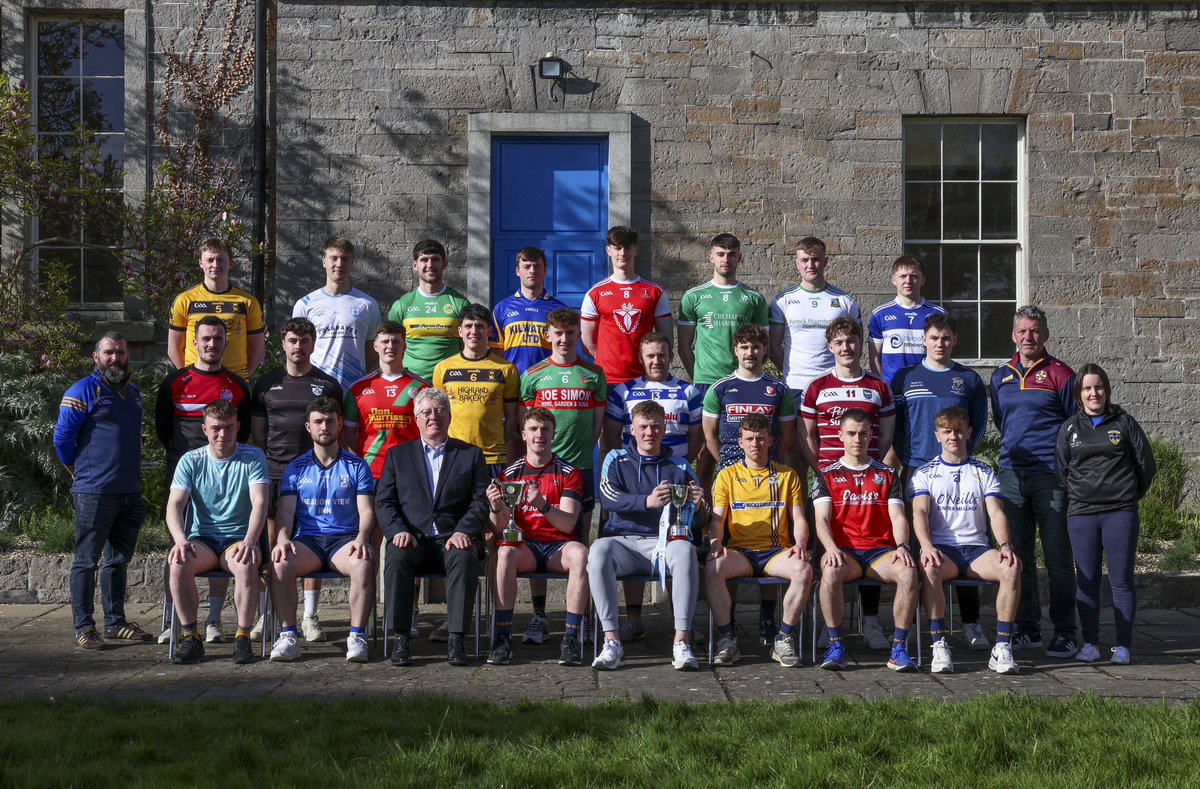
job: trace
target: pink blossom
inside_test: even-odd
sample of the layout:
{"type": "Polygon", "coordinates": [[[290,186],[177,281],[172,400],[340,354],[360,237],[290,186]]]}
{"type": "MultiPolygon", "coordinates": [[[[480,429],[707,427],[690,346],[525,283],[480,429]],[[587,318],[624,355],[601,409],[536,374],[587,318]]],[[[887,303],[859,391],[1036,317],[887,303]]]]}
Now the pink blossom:
{"type": "Polygon", "coordinates": [[[17,84],[18,88],[23,91],[28,89],[28,84],[26,80],[22,79],[17,84]]]}
{"type": "Polygon", "coordinates": [[[61,195],[57,198],[57,202],[61,205],[65,205],[68,201],[68,199],[65,195],[61,195]]]}

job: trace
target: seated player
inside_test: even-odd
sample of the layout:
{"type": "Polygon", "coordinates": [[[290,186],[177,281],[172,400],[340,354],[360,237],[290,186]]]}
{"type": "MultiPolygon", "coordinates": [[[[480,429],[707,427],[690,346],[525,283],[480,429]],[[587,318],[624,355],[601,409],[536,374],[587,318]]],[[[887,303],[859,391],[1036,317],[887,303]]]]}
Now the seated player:
{"type": "Polygon", "coordinates": [[[906,641],[918,600],[919,575],[908,545],[909,533],[899,475],[868,455],[872,439],[871,418],[860,409],[850,409],[842,415],[838,432],[845,451],[841,459],[817,473],[813,496],[817,537],[825,548],[820,586],[821,606],[827,627],[829,644],[820,667],[829,670],[843,670],[847,665],[840,627],[844,611],[843,585],[861,577],[897,586],[892,610],[895,626],[887,668],[904,673],[918,670],[906,651],[906,641]]]}
{"type": "Polygon", "coordinates": [[[234,641],[233,662],[243,664],[254,661],[250,635],[258,607],[258,581],[265,550],[265,528],[269,482],[265,454],[257,447],[237,443],[239,421],[234,407],[224,400],[216,400],[205,407],[202,429],[208,444],[185,453],[175,469],[166,511],[167,525],[174,542],[168,554],[170,588],[183,638],[172,660],[179,665],[197,662],[204,654],[204,640],[197,627],[198,598],[194,576],[219,569],[231,574],[236,582],[235,599],[238,627],[234,641]],[[183,523],[190,503],[189,525],[183,523]]]}
{"type": "Polygon", "coordinates": [[[771,657],[785,667],[798,666],[800,658],[796,643],[796,630],[807,607],[813,573],[806,554],[809,532],[799,478],[792,469],[768,460],[772,441],[770,420],[762,414],[750,414],[741,421],[739,443],[745,459],[720,471],[713,486],[713,510],[710,522],[711,549],[705,571],[708,598],[718,629],[718,652],[713,662],[717,665],[732,665],[740,656],[731,618],[732,603],[726,581],[745,576],[787,578],[790,582],[784,599],[782,624],[772,646],[771,657]],[[728,524],[728,545],[723,543],[728,524]]]}
{"type": "Polygon", "coordinates": [[[374,601],[374,568],[371,539],[375,527],[374,504],[374,481],[367,463],[337,444],[342,426],[341,407],[334,398],[318,397],[307,404],[305,426],[314,448],[289,463],[282,476],[276,518],[277,536],[272,555],[271,591],[273,604],[282,628],[270,655],[272,661],[293,661],[300,655],[296,623],[297,599],[296,579],[309,573],[335,571],[350,579],[350,631],[347,641],[347,662],[368,662],[368,650],[365,629],[374,601]]]}
{"type": "Polygon", "coordinates": [[[513,613],[519,572],[564,573],[568,574],[565,630],[560,650],[559,665],[574,666],[581,664],[580,628],[588,600],[587,547],[574,538],[583,495],[583,480],[580,471],[558,459],[551,451],[555,429],[555,417],[547,409],[535,407],[522,414],[520,434],[526,448],[525,457],[509,466],[501,475],[502,481],[528,481],[524,502],[517,507],[515,522],[525,539],[521,542],[505,543],[501,533],[514,518],[503,497],[499,485],[493,482],[487,489],[492,522],[497,532],[497,600],[495,616],[496,634],[487,660],[488,664],[501,665],[510,663],[513,613]]]}
{"type": "Polygon", "coordinates": [[[931,673],[952,673],[954,669],[950,650],[945,639],[944,620],[946,601],[943,584],[958,577],[997,582],[997,637],[988,666],[999,674],[1019,674],[1019,667],[1012,655],[1011,643],[1020,593],[1021,562],[1014,553],[1004,512],[1000,486],[991,468],[968,457],[971,431],[965,409],[954,407],[940,411],[935,418],[935,436],[941,447],[941,455],[915,471],[910,484],[914,528],[921,547],[921,567],[924,577],[924,599],[929,614],[932,651],[931,673]],[[992,549],[986,529],[989,521],[1000,550],[992,549]]]}

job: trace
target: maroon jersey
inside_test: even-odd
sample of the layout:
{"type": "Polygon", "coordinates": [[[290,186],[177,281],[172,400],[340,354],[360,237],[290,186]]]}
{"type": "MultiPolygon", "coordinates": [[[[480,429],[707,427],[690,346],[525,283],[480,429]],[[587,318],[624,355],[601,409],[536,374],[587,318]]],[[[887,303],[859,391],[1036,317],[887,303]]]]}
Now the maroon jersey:
{"type": "MultiPolygon", "coordinates": [[[[502,481],[526,481],[536,485],[548,503],[554,507],[567,497],[582,502],[583,494],[583,479],[580,471],[555,457],[546,466],[539,468],[532,466],[524,458],[508,466],[501,475],[502,481]]],[[[531,505],[525,503],[517,507],[515,518],[518,527],[527,539],[538,542],[564,542],[574,540],[574,535],[560,531],[547,522],[546,517],[531,505]]]]}
{"type": "Polygon", "coordinates": [[[831,503],[830,527],[836,546],[858,550],[896,547],[888,506],[892,503],[903,505],[903,487],[899,476],[888,467],[873,459],[866,466],[859,468],[849,467],[839,460],[817,474],[812,495],[813,505],[825,502],[831,503]]]}
{"type": "Polygon", "coordinates": [[[873,460],[881,460],[878,443],[880,418],[895,414],[895,408],[889,387],[882,379],[866,371],[858,379],[844,380],[839,378],[832,371],[812,381],[806,390],[800,407],[801,419],[816,420],[818,440],[818,462],[822,468],[833,463],[843,456],[844,450],[839,433],[841,416],[850,409],[863,410],[870,419],[872,433],[869,455],[873,460]]]}
{"type": "Polygon", "coordinates": [[[201,429],[206,405],[218,400],[225,400],[236,409],[239,422],[238,442],[246,443],[250,436],[250,391],[245,381],[225,368],[212,372],[198,370],[193,367],[185,367],[174,372],[163,381],[159,388],[156,403],[156,435],[166,449],[170,470],[186,452],[204,445],[208,442],[201,429]]]}

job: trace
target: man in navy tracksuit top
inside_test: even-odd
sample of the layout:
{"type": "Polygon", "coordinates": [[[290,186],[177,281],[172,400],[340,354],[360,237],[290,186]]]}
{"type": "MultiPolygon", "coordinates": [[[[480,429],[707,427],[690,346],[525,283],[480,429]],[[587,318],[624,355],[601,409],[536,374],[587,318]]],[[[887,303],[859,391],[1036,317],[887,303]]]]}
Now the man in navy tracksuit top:
{"type": "Polygon", "coordinates": [[[1041,612],[1035,560],[1035,535],[1039,528],[1049,582],[1050,616],[1055,635],[1045,651],[1048,657],[1072,658],[1078,650],[1075,640],[1075,578],[1066,517],[1066,492],[1055,475],[1055,444],[1060,425],[1076,411],[1071,392],[1075,375],[1069,366],[1045,353],[1045,342],[1050,337],[1045,312],[1034,306],[1022,306],[1016,313],[1012,338],[1018,350],[1011,361],[994,371],[990,384],[993,419],[1001,434],[1000,471],[998,475],[1004,501],[1004,508],[1018,557],[1023,563],[1020,603],[1013,643],[1014,649],[1041,646],[1041,612]]]}
{"type": "Polygon", "coordinates": [[[104,649],[106,639],[141,641],[151,638],[136,623],[126,622],[124,607],[127,571],[144,518],[144,505],[141,494],[141,431],[143,411],[140,390],[130,381],[127,342],[118,332],[108,332],[97,343],[93,354],[96,370],[71,386],[61,400],[53,442],[59,458],[73,479],[72,491],[76,512],[76,537],[70,584],[76,644],[87,650],[104,649]],[[101,598],[105,616],[103,640],[96,630],[93,616],[97,566],[103,553],[103,564],[100,571],[101,598]]]}
{"type": "Polygon", "coordinates": [[[672,664],[676,670],[697,670],[698,666],[690,647],[691,626],[699,582],[699,567],[691,539],[668,540],[667,527],[677,509],[671,502],[670,484],[688,485],[690,503],[694,509],[703,501],[703,493],[689,465],[661,443],[665,430],[664,410],[658,402],[646,399],[631,410],[631,432],[636,446],[614,450],[608,455],[601,472],[600,497],[608,517],[602,537],[591,546],[588,559],[589,584],[596,606],[596,614],[604,632],[604,645],[592,668],[611,671],[623,665],[623,649],[618,631],[617,577],[628,575],[670,575],[673,581],[672,596],[675,630],[672,664]]]}

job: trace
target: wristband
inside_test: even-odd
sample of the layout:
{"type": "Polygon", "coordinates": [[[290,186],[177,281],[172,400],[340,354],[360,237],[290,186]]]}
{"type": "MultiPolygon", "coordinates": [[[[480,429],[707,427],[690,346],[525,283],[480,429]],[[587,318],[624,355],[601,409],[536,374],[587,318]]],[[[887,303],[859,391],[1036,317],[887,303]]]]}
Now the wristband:
{"type": "Polygon", "coordinates": [[[1004,551],[1002,550],[1008,549],[1010,552],[1013,551],[1013,547],[1010,542],[1006,542],[999,545],[999,550],[1004,551]]]}

